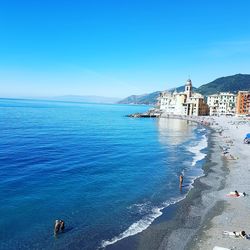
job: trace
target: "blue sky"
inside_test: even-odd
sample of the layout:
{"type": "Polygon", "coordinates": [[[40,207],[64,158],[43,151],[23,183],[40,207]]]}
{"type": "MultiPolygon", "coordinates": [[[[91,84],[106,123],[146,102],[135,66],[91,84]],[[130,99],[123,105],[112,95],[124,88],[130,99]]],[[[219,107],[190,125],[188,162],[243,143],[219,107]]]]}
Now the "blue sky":
{"type": "Polygon", "coordinates": [[[15,1],[9,0],[0,2],[0,97],[34,97],[57,96],[70,94],[81,95],[97,95],[115,97],[125,97],[132,94],[141,94],[170,88],[184,84],[189,75],[196,87],[213,80],[218,77],[240,73],[249,73],[250,59],[250,20],[249,15],[250,1],[246,0],[233,1],[229,0],[178,0],[172,1],[160,0],[128,0],[120,1],[116,0],[66,1],[46,1],[15,1]]]}

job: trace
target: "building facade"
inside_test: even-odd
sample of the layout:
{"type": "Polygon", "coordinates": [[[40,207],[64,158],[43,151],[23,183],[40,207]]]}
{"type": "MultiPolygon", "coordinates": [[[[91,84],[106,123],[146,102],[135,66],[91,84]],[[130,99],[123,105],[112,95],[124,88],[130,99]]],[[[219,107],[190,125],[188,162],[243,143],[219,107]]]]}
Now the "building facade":
{"type": "Polygon", "coordinates": [[[192,82],[189,78],[186,83],[184,92],[177,93],[176,90],[172,93],[166,91],[161,93],[159,98],[159,102],[160,110],[168,114],[179,115],[191,115],[195,116],[208,115],[209,113],[209,108],[207,104],[205,103],[204,98],[201,94],[192,92],[192,82]]]}
{"type": "Polygon", "coordinates": [[[237,96],[236,109],[236,114],[239,115],[249,115],[250,113],[250,91],[239,91],[237,96]]]}
{"type": "Polygon", "coordinates": [[[221,93],[210,95],[209,95],[207,99],[207,103],[209,107],[209,115],[212,116],[231,115],[235,115],[236,103],[236,95],[232,93],[226,92],[221,92],[221,93]]]}
{"type": "Polygon", "coordinates": [[[216,116],[218,115],[219,103],[219,94],[212,94],[214,95],[209,95],[207,98],[207,103],[209,107],[209,115],[212,116],[216,116]]]}

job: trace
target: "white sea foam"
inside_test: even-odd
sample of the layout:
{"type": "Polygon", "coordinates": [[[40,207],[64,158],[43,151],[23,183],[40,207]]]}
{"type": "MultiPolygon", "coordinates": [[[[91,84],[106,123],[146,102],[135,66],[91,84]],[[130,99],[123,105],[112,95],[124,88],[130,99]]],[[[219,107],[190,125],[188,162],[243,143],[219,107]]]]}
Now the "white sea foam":
{"type": "Polygon", "coordinates": [[[155,219],[162,215],[162,210],[172,204],[174,204],[185,198],[186,197],[181,197],[183,198],[173,200],[169,202],[163,203],[164,204],[160,207],[156,207],[152,208],[151,213],[147,215],[146,215],[141,219],[138,221],[134,223],[126,230],[117,236],[114,237],[110,240],[106,240],[102,241],[100,248],[104,248],[109,245],[111,245],[127,237],[135,235],[143,231],[149,227],[155,219]]]}
{"type": "Polygon", "coordinates": [[[152,209],[152,213],[143,217],[142,219],[134,223],[126,230],[119,235],[114,237],[110,240],[103,241],[101,245],[102,248],[115,243],[118,241],[130,236],[137,234],[143,231],[158,217],[162,214],[161,210],[165,207],[160,207],[162,208],[154,208],[152,209]]]}
{"type": "Polygon", "coordinates": [[[150,212],[152,207],[152,205],[150,201],[143,203],[137,203],[130,206],[128,208],[132,214],[137,213],[142,214],[140,215],[145,215],[145,214],[150,212]]]}
{"type": "Polygon", "coordinates": [[[193,166],[199,161],[203,159],[207,155],[203,153],[202,154],[201,150],[207,147],[208,144],[207,139],[207,138],[204,134],[202,137],[202,140],[196,145],[188,148],[188,150],[194,154],[193,160],[192,162],[192,166],[193,166]]]}

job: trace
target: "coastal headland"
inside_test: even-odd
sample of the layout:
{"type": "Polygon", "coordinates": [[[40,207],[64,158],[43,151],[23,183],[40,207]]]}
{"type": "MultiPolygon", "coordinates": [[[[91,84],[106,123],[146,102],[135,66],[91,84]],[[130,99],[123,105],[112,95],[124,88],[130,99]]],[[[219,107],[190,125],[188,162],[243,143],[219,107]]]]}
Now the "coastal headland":
{"type": "MultiPolygon", "coordinates": [[[[250,174],[250,145],[244,144],[243,141],[246,134],[250,132],[250,120],[246,118],[228,117],[201,117],[173,116],[175,118],[190,120],[211,128],[208,143],[209,150],[203,168],[204,172],[204,176],[196,179],[186,198],[178,203],[168,207],[163,210],[163,215],[158,218],[143,232],[134,236],[127,238],[107,247],[107,249],[137,249],[141,250],[164,249],[202,249],[207,250],[212,249],[217,246],[229,249],[236,249],[245,250],[250,249],[250,238],[244,239],[236,237],[225,236],[222,231],[239,232],[244,230],[247,234],[250,234],[249,214],[250,204],[250,188],[249,184],[250,174]],[[226,195],[235,191],[247,193],[246,197],[235,197],[226,195]]],[[[170,118],[174,118],[172,116],[165,116],[165,119],[170,118]]]]}

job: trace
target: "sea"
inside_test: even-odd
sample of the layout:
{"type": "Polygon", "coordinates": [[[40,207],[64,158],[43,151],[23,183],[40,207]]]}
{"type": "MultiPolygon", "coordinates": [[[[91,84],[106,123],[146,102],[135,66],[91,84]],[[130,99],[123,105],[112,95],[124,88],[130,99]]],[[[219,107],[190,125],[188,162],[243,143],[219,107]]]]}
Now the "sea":
{"type": "Polygon", "coordinates": [[[206,158],[209,131],[205,128],[192,122],[176,119],[130,118],[125,115],[149,110],[150,106],[128,105],[95,104],[85,103],[9,99],[0,99],[0,249],[80,249],[85,250],[102,249],[132,235],[136,235],[149,227],[156,219],[162,215],[164,209],[176,203],[185,198],[195,179],[203,175],[202,167],[206,158]],[[55,237],[53,232],[55,219],[61,219],[65,221],[65,230],[55,237]],[[183,189],[179,189],[179,177],[181,173],[184,177],[183,189]]]}

